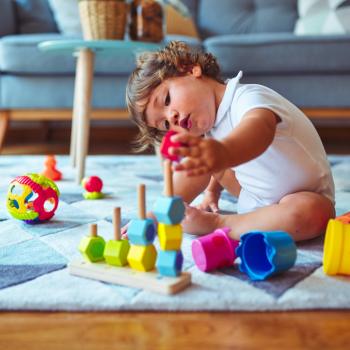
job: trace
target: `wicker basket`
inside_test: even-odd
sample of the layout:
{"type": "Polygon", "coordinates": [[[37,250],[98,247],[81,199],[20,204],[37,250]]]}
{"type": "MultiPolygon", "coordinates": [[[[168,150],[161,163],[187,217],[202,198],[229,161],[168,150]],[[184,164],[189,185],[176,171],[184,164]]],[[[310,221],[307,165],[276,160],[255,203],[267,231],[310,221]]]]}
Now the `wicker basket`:
{"type": "Polygon", "coordinates": [[[87,40],[112,39],[123,39],[124,37],[128,6],[125,2],[114,0],[81,0],[79,3],[79,9],[84,39],[87,40]]]}

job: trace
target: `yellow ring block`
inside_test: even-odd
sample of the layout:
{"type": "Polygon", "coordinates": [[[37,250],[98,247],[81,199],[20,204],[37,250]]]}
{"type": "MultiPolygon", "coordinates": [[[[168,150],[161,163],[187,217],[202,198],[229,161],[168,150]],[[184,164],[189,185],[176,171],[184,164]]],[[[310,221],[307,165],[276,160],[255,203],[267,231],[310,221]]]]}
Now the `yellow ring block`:
{"type": "Polygon", "coordinates": [[[324,273],[331,275],[341,274],[350,275],[350,224],[346,224],[339,220],[335,219],[330,219],[327,226],[325,241],[324,244],[323,269],[324,273]]]}
{"type": "Polygon", "coordinates": [[[140,271],[144,271],[144,272],[153,270],[155,266],[157,255],[156,247],[152,244],[144,246],[138,245],[131,245],[128,253],[127,260],[131,268],[140,271]]]}
{"type": "Polygon", "coordinates": [[[160,246],[162,250],[179,250],[181,249],[182,237],[182,226],[179,224],[173,225],[169,225],[162,223],[158,223],[158,235],[160,246]]]}

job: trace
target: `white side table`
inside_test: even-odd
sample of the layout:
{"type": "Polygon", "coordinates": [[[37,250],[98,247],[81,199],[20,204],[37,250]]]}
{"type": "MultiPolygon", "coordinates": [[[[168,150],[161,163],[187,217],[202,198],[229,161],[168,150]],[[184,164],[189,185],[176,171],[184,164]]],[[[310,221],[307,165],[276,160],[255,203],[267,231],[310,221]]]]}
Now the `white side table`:
{"type": "Polygon", "coordinates": [[[72,166],[77,168],[76,181],[79,185],[85,173],[85,160],[88,152],[91,106],[91,101],[93,85],[95,54],[101,54],[136,53],[144,51],[151,51],[159,49],[162,45],[158,44],[123,40],[93,40],[89,41],[76,39],[78,40],[59,40],[45,41],[39,44],[38,48],[45,52],[72,52],[77,58],[74,93],[70,151],[72,166]]]}

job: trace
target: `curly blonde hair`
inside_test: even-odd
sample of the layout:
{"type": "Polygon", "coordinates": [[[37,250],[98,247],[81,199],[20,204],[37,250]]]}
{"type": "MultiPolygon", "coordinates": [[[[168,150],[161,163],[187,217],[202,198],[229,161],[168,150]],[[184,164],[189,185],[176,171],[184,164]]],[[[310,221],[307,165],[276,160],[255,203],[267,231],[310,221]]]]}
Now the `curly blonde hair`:
{"type": "Polygon", "coordinates": [[[194,66],[198,65],[201,67],[203,74],[222,83],[220,76],[220,69],[215,57],[211,54],[192,49],[183,42],[176,41],[172,41],[164,48],[155,52],[143,52],[137,59],[137,66],[129,78],[126,91],[126,102],[131,118],[139,128],[139,133],[134,143],[135,151],[142,151],[146,149],[150,146],[154,146],[160,142],[164,132],[152,127],[148,126],[145,121],[145,110],[152,92],[157,87],[167,78],[182,76],[191,71],[194,66]]]}

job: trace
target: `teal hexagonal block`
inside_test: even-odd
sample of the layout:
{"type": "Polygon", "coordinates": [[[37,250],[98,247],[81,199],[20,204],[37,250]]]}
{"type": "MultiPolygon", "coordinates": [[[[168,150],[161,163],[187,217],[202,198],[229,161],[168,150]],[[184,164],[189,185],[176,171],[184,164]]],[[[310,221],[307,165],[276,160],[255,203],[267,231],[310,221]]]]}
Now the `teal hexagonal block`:
{"type": "Polygon", "coordinates": [[[98,236],[94,237],[89,236],[85,236],[81,241],[79,245],[79,250],[87,261],[91,262],[95,262],[99,261],[104,260],[103,252],[104,252],[105,245],[105,241],[102,237],[98,236]]]}
{"type": "Polygon", "coordinates": [[[168,225],[172,225],[179,224],[182,220],[184,218],[185,208],[182,198],[180,196],[168,197],[163,196],[158,198],[155,203],[153,212],[159,222],[164,223],[168,225]]]}
{"type": "Polygon", "coordinates": [[[183,262],[183,256],[181,250],[175,251],[164,251],[160,250],[159,252],[158,250],[158,255],[156,265],[158,271],[160,275],[166,276],[175,277],[181,274],[183,262]]]}
{"type": "Polygon", "coordinates": [[[127,231],[128,238],[131,244],[138,245],[148,245],[154,242],[155,234],[156,234],[156,230],[153,219],[147,218],[149,219],[134,219],[130,221],[127,231]]]}
{"type": "Polygon", "coordinates": [[[127,240],[121,239],[123,240],[109,240],[105,246],[104,253],[104,257],[106,261],[107,264],[115,266],[125,266],[127,263],[127,257],[130,247],[129,241],[127,240]]]}

